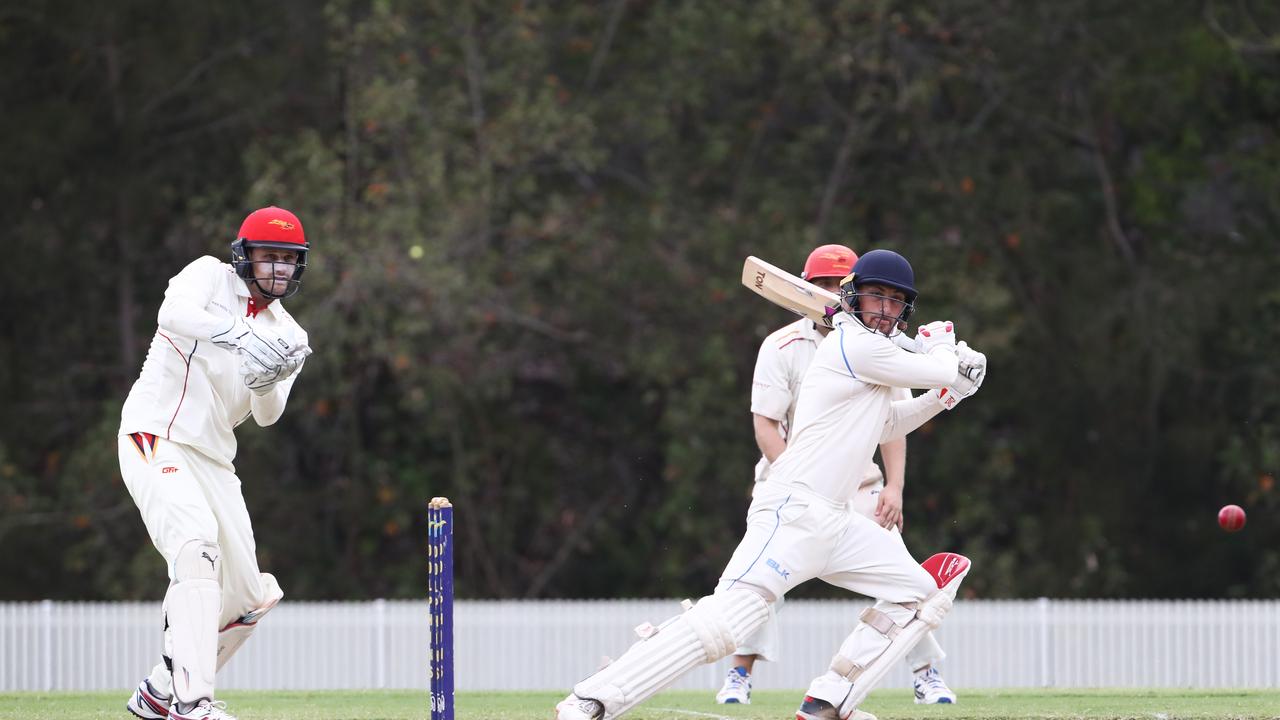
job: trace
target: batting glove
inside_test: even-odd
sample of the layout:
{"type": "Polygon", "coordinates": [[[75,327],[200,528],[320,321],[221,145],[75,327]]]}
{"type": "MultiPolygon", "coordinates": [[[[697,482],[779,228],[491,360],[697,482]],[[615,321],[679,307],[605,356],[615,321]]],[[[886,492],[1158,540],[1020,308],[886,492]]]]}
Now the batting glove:
{"type": "Polygon", "coordinates": [[[965,340],[957,342],[957,355],[960,363],[963,364],[977,365],[985,367],[986,363],[986,356],[970,347],[965,340]]]}
{"type": "Polygon", "coordinates": [[[956,338],[952,321],[935,321],[918,328],[917,337],[917,343],[923,353],[930,353],[933,349],[941,347],[951,352],[956,352],[956,338]]]}
{"type": "Polygon", "coordinates": [[[985,355],[972,349],[964,341],[960,341],[957,346],[957,352],[959,363],[959,371],[962,376],[975,383],[974,392],[981,385],[985,377],[987,366],[987,360],[985,355]]]}
{"type": "Polygon", "coordinates": [[[956,378],[951,386],[933,391],[936,400],[947,410],[951,410],[964,399],[976,393],[985,378],[985,366],[969,365],[961,364],[956,378]]]}
{"type": "Polygon", "coordinates": [[[935,399],[940,403],[945,410],[951,410],[962,401],[965,397],[952,387],[948,387],[932,391],[935,399]]]}

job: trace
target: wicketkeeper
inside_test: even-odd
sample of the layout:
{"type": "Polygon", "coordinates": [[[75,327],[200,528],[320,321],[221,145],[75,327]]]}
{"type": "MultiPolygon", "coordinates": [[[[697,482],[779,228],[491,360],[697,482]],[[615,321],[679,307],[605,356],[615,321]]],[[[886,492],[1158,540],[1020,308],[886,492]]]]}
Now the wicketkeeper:
{"type": "Polygon", "coordinates": [[[158,315],[158,327],[139,376],[123,406],[118,454],[123,480],[137,506],[154,545],[167,562],[170,583],[163,602],[163,657],[128,700],[127,709],[144,720],[234,720],[214,694],[215,674],[255,629],[259,620],[284,596],[273,575],[259,572],[252,528],[233,463],[237,446],[234,428],[251,417],[261,427],[278,421],[309,350],[307,335],[280,302],[298,291],[310,251],[301,222],[291,211],[269,206],[248,215],[231,247],[231,264],[207,256],[196,259],[171,279],[158,315]]]}

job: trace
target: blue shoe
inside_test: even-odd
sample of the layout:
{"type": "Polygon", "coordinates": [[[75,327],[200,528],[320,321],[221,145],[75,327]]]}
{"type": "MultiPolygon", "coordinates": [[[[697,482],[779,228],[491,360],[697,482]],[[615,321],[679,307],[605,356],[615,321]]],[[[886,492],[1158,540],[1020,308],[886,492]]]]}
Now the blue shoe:
{"type": "Polygon", "coordinates": [[[751,686],[750,675],[744,667],[739,666],[731,669],[727,675],[724,684],[716,696],[716,703],[721,704],[750,704],[751,686]]]}

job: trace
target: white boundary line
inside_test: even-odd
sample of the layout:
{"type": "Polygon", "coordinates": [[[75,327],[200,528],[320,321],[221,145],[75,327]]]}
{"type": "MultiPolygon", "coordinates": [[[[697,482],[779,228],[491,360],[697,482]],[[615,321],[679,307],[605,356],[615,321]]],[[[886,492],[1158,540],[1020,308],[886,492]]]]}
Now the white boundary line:
{"type": "Polygon", "coordinates": [[[677,713],[694,716],[707,718],[711,718],[715,720],[734,720],[732,717],[708,713],[681,709],[673,708],[660,708],[656,707],[651,709],[656,711],[677,713]]]}

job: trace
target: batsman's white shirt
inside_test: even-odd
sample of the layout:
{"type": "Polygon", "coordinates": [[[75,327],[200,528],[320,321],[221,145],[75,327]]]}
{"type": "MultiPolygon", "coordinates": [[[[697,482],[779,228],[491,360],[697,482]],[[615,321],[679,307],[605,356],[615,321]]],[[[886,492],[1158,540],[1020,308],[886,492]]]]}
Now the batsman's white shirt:
{"type": "MultiPolygon", "coordinates": [[[[762,343],[758,354],[753,377],[751,405],[751,412],[778,421],[784,439],[790,439],[801,384],[823,338],[812,319],[802,318],[773,332],[762,343]]],[[[882,483],[884,478],[881,468],[874,462],[870,462],[860,486],[867,487],[882,483]]],[[[768,478],[771,468],[769,460],[762,455],[756,466],[755,480],[760,483],[768,478]]],[[[900,390],[894,399],[906,399],[910,397],[909,391],[900,390]]]]}
{"type": "MultiPolygon", "coordinates": [[[[158,315],[158,325],[140,374],[123,407],[120,435],[141,431],[195,448],[212,459],[231,465],[238,447],[233,429],[252,416],[261,427],[275,423],[281,415],[298,372],[275,385],[271,392],[259,397],[245,386],[240,371],[240,359],[233,353],[211,344],[210,335],[226,326],[229,316],[247,316],[250,293],[243,279],[236,275],[232,266],[208,255],[192,262],[171,279],[158,315]]],[[[246,321],[253,326],[268,329],[295,344],[307,342],[307,335],[277,300],[246,321]]]]}
{"type": "Polygon", "coordinates": [[[935,389],[954,383],[958,365],[955,352],[937,348],[933,354],[914,354],[897,347],[887,336],[872,332],[844,312],[834,317],[834,328],[820,344],[802,382],[787,447],[772,466],[770,481],[806,489],[829,501],[840,504],[851,502],[880,443],[903,437],[938,413],[941,407],[928,392],[916,398],[895,400],[895,388],[935,389]]]}

